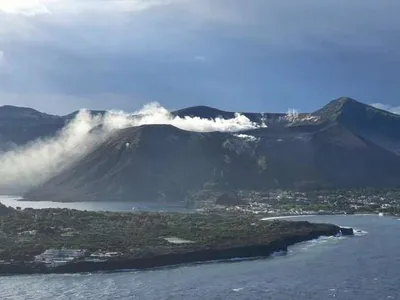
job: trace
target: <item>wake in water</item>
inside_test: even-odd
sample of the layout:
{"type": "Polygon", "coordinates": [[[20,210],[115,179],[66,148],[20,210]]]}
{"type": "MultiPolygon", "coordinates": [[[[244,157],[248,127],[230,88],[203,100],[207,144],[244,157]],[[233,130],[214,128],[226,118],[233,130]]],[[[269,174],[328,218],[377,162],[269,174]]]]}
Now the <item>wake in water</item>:
{"type": "Polygon", "coordinates": [[[306,215],[292,215],[282,216],[266,217],[261,219],[262,221],[275,220],[284,219],[299,218],[310,217],[314,217],[318,215],[310,215],[304,214],[306,215]]]}
{"type": "Polygon", "coordinates": [[[364,236],[368,234],[368,232],[363,230],[357,229],[353,229],[354,231],[354,236],[364,236]]]}
{"type": "Polygon", "coordinates": [[[340,235],[336,235],[338,236],[324,236],[308,241],[294,245],[288,248],[288,253],[293,254],[294,254],[300,251],[301,252],[308,252],[308,251],[313,249],[316,247],[320,247],[324,245],[330,245],[335,244],[342,240],[343,240],[349,237],[347,237],[340,235]]]}
{"type": "Polygon", "coordinates": [[[197,117],[176,117],[157,103],[153,103],[144,106],[141,110],[131,113],[127,113],[120,111],[110,111],[103,116],[90,114],[87,110],[81,110],[77,116],[71,121],[53,138],[36,140],[26,145],[0,155],[0,192],[5,193],[23,192],[31,187],[39,185],[87,153],[104,140],[115,130],[135,126],[154,124],[169,124],[184,130],[199,132],[210,132],[214,131],[229,132],[235,132],[243,130],[255,129],[261,126],[252,122],[245,116],[237,114],[231,119],[204,119],[197,117]]]}

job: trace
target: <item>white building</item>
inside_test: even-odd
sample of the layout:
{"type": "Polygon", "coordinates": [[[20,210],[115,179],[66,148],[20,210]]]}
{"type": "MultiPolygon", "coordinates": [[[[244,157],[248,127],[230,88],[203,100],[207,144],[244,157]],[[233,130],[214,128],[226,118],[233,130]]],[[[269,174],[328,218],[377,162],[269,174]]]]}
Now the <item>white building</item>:
{"type": "Polygon", "coordinates": [[[86,250],[78,249],[69,249],[64,248],[60,249],[47,249],[46,251],[39,255],[35,256],[35,260],[36,262],[40,262],[53,266],[65,264],[74,260],[81,258],[85,256],[86,250]]]}
{"type": "Polygon", "coordinates": [[[111,258],[120,256],[123,254],[120,252],[107,252],[99,251],[90,255],[91,258],[102,259],[107,258],[111,258]]]}

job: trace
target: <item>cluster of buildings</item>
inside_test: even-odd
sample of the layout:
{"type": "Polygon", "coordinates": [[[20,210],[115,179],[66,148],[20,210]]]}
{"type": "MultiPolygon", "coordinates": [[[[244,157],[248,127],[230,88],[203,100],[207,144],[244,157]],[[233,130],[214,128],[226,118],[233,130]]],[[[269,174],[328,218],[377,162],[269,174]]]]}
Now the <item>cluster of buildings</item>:
{"type": "Polygon", "coordinates": [[[248,213],[286,214],[290,215],[342,213],[381,213],[393,215],[400,215],[400,190],[393,190],[389,191],[381,190],[358,190],[314,191],[308,192],[275,190],[275,191],[260,192],[256,191],[239,191],[238,196],[247,205],[237,206],[231,206],[223,210],[238,211],[248,213]]]}
{"type": "Polygon", "coordinates": [[[50,267],[54,267],[66,264],[71,262],[86,257],[86,250],[78,249],[70,249],[62,248],[60,249],[48,249],[40,255],[35,256],[35,262],[43,263],[50,267]]]}
{"type": "Polygon", "coordinates": [[[118,257],[123,254],[119,252],[108,252],[98,251],[90,254],[87,250],[79,249],[72,249],[62,248],[60,249],[48,249],[39,255],[35,256],[34,261],[37,263],[44,263],[48,267],[55,267],[69,263],[79,260],[82,260],[90,262],[95,262],[104,261],[109,259],[118,257]]]}

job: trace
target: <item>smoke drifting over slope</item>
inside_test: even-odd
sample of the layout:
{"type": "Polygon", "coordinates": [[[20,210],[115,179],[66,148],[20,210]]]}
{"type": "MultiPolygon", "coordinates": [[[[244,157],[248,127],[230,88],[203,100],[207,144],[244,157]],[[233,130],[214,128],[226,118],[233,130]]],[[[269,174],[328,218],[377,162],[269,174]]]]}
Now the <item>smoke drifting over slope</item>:
{"type": "Polygon", "coordinates": [[[174,117],[164,108],[155,103],[144,106],[141,110],[131,114],[114,111],[109,112],[102,116],[94,116],[84,109],[53,138],[37,140],[11,151],[0,154],[0,193],[22,193],[31,187],[39,185],[87,153],[116,129],[151,124],[169,124],[184,130],[200,132],[210,132],[214,131],[233,132],[258,128],[260,125],[253,123],[245,116],[238,114],[233,119],[204,119],[196,117],[174,117]],[[96,127],[100,130],[92,130],[96,127]]]}
{"type": "Polygon", "coordinates": [[[116,124],[120,128],[152,124],[168,124],[184,130],[199,132],[210,132],[214,131],[233,132],[258,128],[259,125],[250,121],[247,117],[239,114],[236,114],[235,118],[229,119],[218,118],[214,119],[205,119],[197,117],[182,117],[174,116],[167,110],[156,103],[153,103],[146,105],[140,110],[132,114],[127,114],[123,112],[119,112],[113,111],[107,114],[104,119],[104,123],[107,128],[115,128],[116,124]]]}
{"type": "Polygon", "coordinates": [[[97,134],[88,134],[93,127],[97,126],[101,123],[101,118],[91,116],[88,112],[83,110],[53,138],[36,140],[24,146],[19,147],[14,150],[2,153],[0,157],[0,188],[2,192],[7,191],[18,192],[23,191],[42,182],[91,149],[97,140],[102,138],[97,134]]]}

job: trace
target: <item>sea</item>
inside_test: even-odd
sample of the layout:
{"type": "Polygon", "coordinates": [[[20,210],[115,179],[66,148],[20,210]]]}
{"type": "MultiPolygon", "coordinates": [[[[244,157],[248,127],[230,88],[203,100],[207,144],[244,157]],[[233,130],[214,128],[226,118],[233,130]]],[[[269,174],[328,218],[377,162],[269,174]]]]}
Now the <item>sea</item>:
{"type": "Polygon", "coordinates": [[[91,201],[69,202],[36,201],[27,201],[20,197],[16,196],[0,195],[0,203],[15,208],[19,207],[23,209],[26,208],[42,209],[49,208],[62,208],[92,211],[101,211],[124,212],[149,211],[156,212],[194,212],[193,209],[183,207],[182,205],[161,205],[157,203],[141,202],[122,202],[118,201],[100,202],[91,201]]]}
{"type": "MultiPolygon", "coordinates": [[[[131,270],[86,274],[54,275],[12,276],[0,277],[0,300],[60,299],[94,299],[98,300],[119,299],[157,300],[162,299],[225,299],[229,300],[284,299],[318,300],[325,299],[367,300],[400,299],[400,219],[374,215],[341,215],[339,216],[304,216],[290,219],[332,223],[355,228],[357,232],[354,237],[326,237],[292,246],[286,256],[279,253],[270,258],[251,260],[242,260],[238,258],[228,262],[213,262],[175,266],[144,271],[131,270]]],[[[31,207],[44,204],[31,203],[31,207]]],[[[7,203],[2,197],[0,202],[7,203]]]]}

